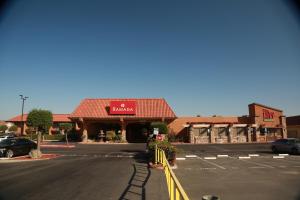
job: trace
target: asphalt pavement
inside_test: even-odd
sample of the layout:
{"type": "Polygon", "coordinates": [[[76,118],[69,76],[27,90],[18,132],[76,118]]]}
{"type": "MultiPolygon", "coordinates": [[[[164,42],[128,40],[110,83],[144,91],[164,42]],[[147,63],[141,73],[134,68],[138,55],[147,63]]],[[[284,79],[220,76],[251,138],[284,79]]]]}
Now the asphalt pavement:
{"type": "Polygon", "coordinates": [[[64,155],[58,158],[50,160],[10,163],[0,163],[0,200],[9,199],[73,199],[98,199],[166,199],[167,195],[166,182],[162,171],[148,169],[145,151],[145,144],[95,145],[83,145],[79,144],[74,148],[69,149],[57,148],[42,149],[44,153],[55,153],[64,155]]]}
{"type": "Polygon", "coordinates": [[[205,195],[214,195],[223,200],[280,200],[284,199],[295,200],[300,200],[300,155],[290,155],[280,156],[271,152],[270,144],[221,144],[191,145],[187,144],[185,145],[176,145],[180,150],[178,157],[181,157],[181,160],[177,160],[177,167],[174,171],[191,200],[201,199],[205,195]]]}

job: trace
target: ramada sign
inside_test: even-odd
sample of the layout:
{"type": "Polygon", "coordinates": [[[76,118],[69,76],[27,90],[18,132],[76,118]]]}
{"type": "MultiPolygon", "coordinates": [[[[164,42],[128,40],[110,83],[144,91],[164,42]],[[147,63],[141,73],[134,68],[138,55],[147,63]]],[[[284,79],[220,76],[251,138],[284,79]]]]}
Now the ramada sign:
{"type": "Polygon", "coordinates": [[[266,121],[273,121],[274,117],[274,112],[268,111],[270,110],[263,109],[263,120],[266,121]]]}
{"type": "Polygon", "coordinates": [[[110,114],[115,115],[135,115],[136,113],[136,102],[134,101],[111,101],[110,104],[110,114]]]}

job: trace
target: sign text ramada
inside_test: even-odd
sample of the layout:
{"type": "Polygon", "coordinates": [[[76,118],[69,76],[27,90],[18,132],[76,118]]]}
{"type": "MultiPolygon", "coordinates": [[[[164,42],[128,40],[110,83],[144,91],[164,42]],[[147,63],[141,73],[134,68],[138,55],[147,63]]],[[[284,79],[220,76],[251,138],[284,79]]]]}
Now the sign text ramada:
{"type": "Polygon", "coordinates": [[[136,102],[134,101],[111,101],[110,104],[110,114],[115,115],[132,115],[136,114],[136,102]]]}

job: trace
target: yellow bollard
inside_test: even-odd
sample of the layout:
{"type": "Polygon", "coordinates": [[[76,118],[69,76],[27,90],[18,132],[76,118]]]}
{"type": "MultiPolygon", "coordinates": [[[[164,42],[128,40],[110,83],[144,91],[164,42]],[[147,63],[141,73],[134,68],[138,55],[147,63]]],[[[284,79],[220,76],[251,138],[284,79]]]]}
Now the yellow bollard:
{"type": "Polygon", "coordinates": [[[180,196],[178,188],[176,186],[176,192],[175,190],[176,195],[175,199],[178,200],[180,200],[180,196]]]}

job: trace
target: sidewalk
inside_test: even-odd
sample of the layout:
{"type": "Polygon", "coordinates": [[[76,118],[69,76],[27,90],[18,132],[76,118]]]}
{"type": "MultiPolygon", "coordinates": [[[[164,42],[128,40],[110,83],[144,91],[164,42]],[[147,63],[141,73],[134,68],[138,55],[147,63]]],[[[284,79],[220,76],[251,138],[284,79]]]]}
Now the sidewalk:
{"type": "Polygon", "coordinates": [[[146,185],[146,199],[165,200],[169,198],[168,196],[168,192],[166,180],[163,170],[154,169],[150,169],[151,171],[151,175],[147,184],[146,185]]]}

